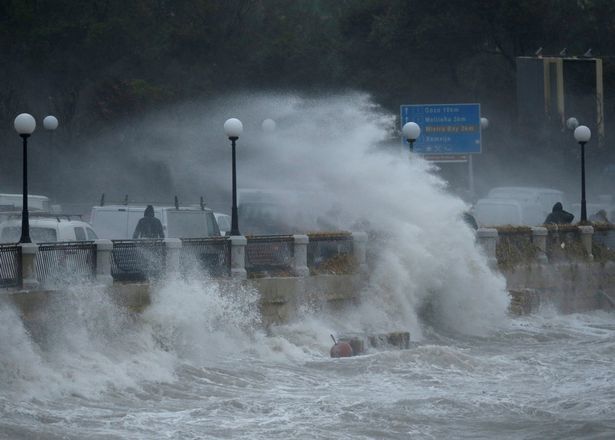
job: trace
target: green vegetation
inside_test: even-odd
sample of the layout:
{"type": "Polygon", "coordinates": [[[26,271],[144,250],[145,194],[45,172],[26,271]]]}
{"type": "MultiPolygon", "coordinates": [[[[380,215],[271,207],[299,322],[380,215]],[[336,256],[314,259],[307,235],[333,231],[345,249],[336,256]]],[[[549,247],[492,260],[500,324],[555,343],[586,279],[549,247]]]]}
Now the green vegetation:
{"type": "Polygon", "coordinates": [[[505,226],[503,227],[498,227],[498,243],[496,247],[496,256],[499,268],[502,270],[512,269],[522,265],[528,265],[535,262],[538,253],[538,249],[532,241],[532,230],[528,227],[505,226]]]}

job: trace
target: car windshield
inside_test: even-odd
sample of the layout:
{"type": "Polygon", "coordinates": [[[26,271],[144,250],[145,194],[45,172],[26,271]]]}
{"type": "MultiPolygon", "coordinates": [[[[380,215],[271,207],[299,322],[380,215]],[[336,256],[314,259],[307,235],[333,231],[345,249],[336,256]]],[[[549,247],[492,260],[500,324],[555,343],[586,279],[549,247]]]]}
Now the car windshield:
{"type": "MultiPolygon", "coordinates": [[[[36,243],[41,242],[53,242],[57,241],[57,234],[55,228],[30,227],[30,237],[32,241],[36,243]]],[[[21,226],[8,226],[3,229],[0,238],[1,242],[9,243],[18,242],[21,235],[21,226]]]]}

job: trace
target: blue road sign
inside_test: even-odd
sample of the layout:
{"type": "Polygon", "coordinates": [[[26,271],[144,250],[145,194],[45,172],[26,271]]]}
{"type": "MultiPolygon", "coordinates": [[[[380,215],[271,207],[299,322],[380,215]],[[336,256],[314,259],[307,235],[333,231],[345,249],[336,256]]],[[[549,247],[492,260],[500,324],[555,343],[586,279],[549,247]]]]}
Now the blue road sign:
{"type": "MultiPolygon", "coordinates": [[[[414,142],[413,151],[417,153],[442,155],[455,154],[472,154],[481,153],[480,104],[435,104],[431,105],[404,105],[400,106],[401,114],[401,126],[408,122],[415,122],[421,127],[421,133],[418,139],[414,142]]],[[[408,145],[407,139],[403,139],[404,144],[408,145]]]]}

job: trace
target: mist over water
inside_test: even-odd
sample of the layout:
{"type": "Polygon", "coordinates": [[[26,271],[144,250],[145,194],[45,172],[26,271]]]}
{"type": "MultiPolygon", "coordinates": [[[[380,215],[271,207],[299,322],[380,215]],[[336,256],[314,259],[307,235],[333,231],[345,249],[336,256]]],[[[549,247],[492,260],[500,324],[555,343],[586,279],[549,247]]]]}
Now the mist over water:
{"type": "MultiPolygon", "coordinates": [[[[238,144],[239,187],[301,191],[299,217],[307,231],[325,222],[347,230],[368,230],[373,240],[369,253],[370,275],[357,306],[337,314],[320,304],[301,303],[296,318],[288,324],[263,328],[258,306],[258,293],[249,287],[221,282],[199,273],[163,280],[153,287],[152,304],[141,314],[133,314],[110,299],[102,289],[76,283],[65,293],[52,297],[37,323],[22,319],[7,297],[0,304],[0,438],[409,438],[459,438],[460,431],[475,438],[576,438],[613,431],[615,393],[610,366],[615,348],[615,323],[608,313],[560,316],[548,310],[532,317],[512,319],[507,316],[508,298],[503,277],[492,271],[461,216],[468,206],[449,192],[446,184],[427,161],[403,151],[394,136],[395,118],[374,106],[367,95],[354,94],[309,100],[295,96],[237,96],[207,104],[193,104],[176,111],[176,125],[166,128],[161,114],[148,117],[142,122],[160,142],[146,150],[149,159],[163,163],[167,182],[179,193],[202,188],[210,201],[222,207],[230,198],[230,149],[221,127],[227,117],[240,117],[245,127],[238,144]],[[374,350],[355,358],[330,360],[330,334],[400,331],[411,331],[411,350],[374,350]],[[264,118],[276,119],[277,131],[265,135],[259,127],[264,118]],[[166,139],[177,139],[175,150],[169,151],[166,139]]],[[[146,175],[127,176],[127,187],[137,188],[146,175]]]]}

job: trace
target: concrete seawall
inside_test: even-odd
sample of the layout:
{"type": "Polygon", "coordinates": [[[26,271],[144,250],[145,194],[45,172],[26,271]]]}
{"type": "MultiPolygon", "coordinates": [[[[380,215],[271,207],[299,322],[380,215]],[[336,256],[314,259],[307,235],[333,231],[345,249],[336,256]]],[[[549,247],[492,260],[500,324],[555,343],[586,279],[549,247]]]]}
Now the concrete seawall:
{"type": "MultiPolygon", "coordinates": [[[[239,284],[256,289],[259,293],[260,299],[259,303],[263,326],[287,322],[296,316],[301,305],[307,304],[314,310],[339,310],[357,302],[362,283],[362,276],[357,274],[331,275],[333,274],[304,277],[294,277],[258,278],[239,281],[220,279],[214,281],[222,284],[224,289],[232,289],[239,284]]],[[[142,313],[151,303],[151,290],[156,287],[147,282],[133,283],[116,282],[111,286],[97,286],[101,293],[109,295],[115,303],[132,313],[142,313]]],[[[50,299],[64,294],[63,290],[22,291],[5,292],[21,311],[23,318],[28,321],[34,321],[44,315],[50,299]]]]}
{"type": "Polygon", "coordinates": [[[609,299],[615,298],[615,261],[597,262],[578,261],[573,262],[546,264],[533,264],[516,267],[502,271],[507,281],[507,287],[511,294],[511,309],[516,313],[530,313],[545,304],[551,304],[562,313],[580,312],[597,309],[612,309],[614,305],[609,299]]]}

